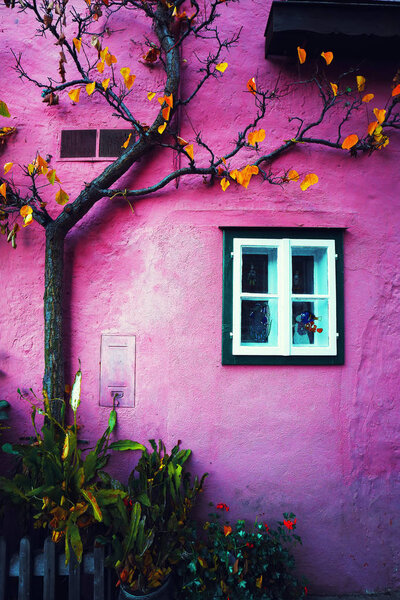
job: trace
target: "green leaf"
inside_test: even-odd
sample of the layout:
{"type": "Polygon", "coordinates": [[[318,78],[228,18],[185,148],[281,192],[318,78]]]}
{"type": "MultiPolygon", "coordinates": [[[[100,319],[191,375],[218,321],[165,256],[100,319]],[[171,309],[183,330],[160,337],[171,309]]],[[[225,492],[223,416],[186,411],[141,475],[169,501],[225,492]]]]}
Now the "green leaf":
{"type": "Polygon", "coordinates": [[[96,498],[90,490],[87,490],[81,489],[81,492],[87,501],[91,504],[93,511],[94,516],[97,521],[101,522],[103,519],[101,510],[97,502],[96,498]]]}
{"type": "Polygon", "coordinates": [[[82,541],[80,535],[78,526],[75,523],[69,522],[66,529],[67,535],[66,537],[70,539],[71,546],[76,556],[79,563],[81,562],[82,558],[83,548],[82,541]]]}
{"type": "Polygon", "coordinates": [[[0,410],[5,409],[10,407],[10,405],[8,401],[4,400],[0,400],[0,410]]]}
{"type": "Polygon", "coordinates": [[[133,547],[135,543],[139,525],[141,514],[141,506],[139,502],[136,502],[132,510],[131,514],[131,518],[129,530],[128,535],[124,544],[125,548],[124,560],[133,547]]]}
{"type": "Polygon", "coordinates": [[[85,477],[85,481],[89,482],[93,478],[96,473],[97,454],[96,451],[92,451],[87,454],[87,455],[83,465],[84,473],[85,477]]]}
{"type": "Polygon", "coordinates": [[[143,494],[138,495],[137,500],[139,502],[144,505],[144,506],[151,507],[151,503],[149,498],[147,494],[145,493],[141,493],[143,494]]]}
{"type": "Polygon", "coordinates": [[[119,451],[134,450],[141,450],[141,451],[145,450],[145,447],[141,444],[137,442],[127,439],[123,439],[125,440],[119,440],[110,444],[109,448],[115,450],[119,451]]]}
{"type": "Polygon", "coordinates": [[[10,443],[6,443],[2,445],[2,451],[9,454],[16,455],[20,455],[20,453],[18,451],[14,450],[13,445],[10,443]]]}
{"type": "Polygon", "coordinates": [[[110,433],[114,430],[117,420],[117,414],[115,410],[113,409],[110,413],[108,424],[108,425],[110,432],[110,433]]]}
{"type": "Polygon", "coordinates": [[[7,106],[5,102],[4,101],[0,101],[0,115],[9,118],[10,116],[10,114],[7,106]]]}

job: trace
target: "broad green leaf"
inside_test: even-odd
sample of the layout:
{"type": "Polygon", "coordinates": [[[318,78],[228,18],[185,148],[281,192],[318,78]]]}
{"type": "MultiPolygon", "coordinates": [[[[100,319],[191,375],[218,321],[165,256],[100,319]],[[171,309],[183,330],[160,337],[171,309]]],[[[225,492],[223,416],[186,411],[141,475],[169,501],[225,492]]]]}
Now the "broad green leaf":
{"type": "Polygon", "coordinates": [[[135,543],[139,525],[141,514],[141,506],[139,502],[136,502],[132,509],[131,516],[130,525],[128,535],[124,543],[125,547],[125,552],[124,559],[131,550],[135,543]]]}
{"type": "Polygon", "coordinates": [[[145,450],[145,447],[141,444],[137,442],[127,439],[123,439],[125,440],[119,440],[110,444],[109,448],[115,450],[121,451],[132,450],[141,450],[141,451],[145,450]]]}
{"type": "Polygon", "coordinates": [[[80,563],[82,559],[83,547],[78,526],[74,522],[69,522],[66,529],[67,535],[66,537],[70,539],[71,546],[76,556],[79,563],[80,563]]]}
{"type": "Polygon", "coordinates": [[[81,489],[81,491],[83,495],[90,503],[93,509],[93,513],[96,520],[100,522],[102,521],[102,513],[95,497],[91,491],[87,490],[81,489]]]}
{"type": "Polygon", "coordinates": [[[151,503],[149,498],[147,494],[143,493],[138,496],[137,497],[137,501],[144,505],[144,506],[151,507],[151,503]]]}
{"type": "Polygon", "coordinates": [[[110,413],[108,424],[109,430],[110,428],[110,433],[114,430],[117,420],[117,413],[114,408],[110,413]]]}
{"type": "Polygon", "coordinates": [[[0,101],[0,115],[5,117],[10,118],[11,115],[10,114],[7,106],[5,102],[4,101],[0,101]]]}

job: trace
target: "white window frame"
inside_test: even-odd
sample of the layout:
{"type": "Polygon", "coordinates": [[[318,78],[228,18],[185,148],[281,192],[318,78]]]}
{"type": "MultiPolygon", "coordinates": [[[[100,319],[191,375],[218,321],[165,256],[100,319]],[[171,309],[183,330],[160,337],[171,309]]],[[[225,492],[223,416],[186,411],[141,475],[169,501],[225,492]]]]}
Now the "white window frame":
{"type": "Polygon", "coordinates": [[[274,239],[242,238],[233,238],[233,257],[232,350],[232,355],[253,356],[337,356],[337,336],[336,285],[336,268],[335,239],[307,239],[285,238],[274,239]],[[278,299],[278,342],[276,346],[270,346],[259,344],[253,346],[241,344],[241,299],[254,299],[259,300],[278,299]],[[328,285],[327,294],[292,294],[292,269],[291,250],[292,246],[319,247],[327,249],[327,267],[328,285]],[[293,298],[307,301],[328,299],[328,316],[329,346],[318,346],[314,345],[300,346],[292,344],[292,302],[293,298]],[[244,246],[271,248],[277,248],[277,294],[242,293],[242,259],[244,246]]]}

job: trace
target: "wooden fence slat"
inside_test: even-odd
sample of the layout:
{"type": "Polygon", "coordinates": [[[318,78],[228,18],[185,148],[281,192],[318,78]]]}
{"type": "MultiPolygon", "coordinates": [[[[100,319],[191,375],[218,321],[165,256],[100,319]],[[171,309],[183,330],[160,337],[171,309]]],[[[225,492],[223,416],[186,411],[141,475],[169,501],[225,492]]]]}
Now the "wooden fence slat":
{"type": "Polygon", "coordinates": [[[55,600],[55,545],[52,541],[50,537],[47,537],[44,544],[44,549],[43,588],[43,600],[55,600]]]}
{"type": "Polygon", "coordinates": [[[80,598],[80,565],[76,557],[75,553],[71,547],[70,551],[69,570],[69,579],[68,600],[76,600],[80,598]]]}
{"type": "Polygon", "coordinates": [[[93,555],[94,553],[94,564],[93,585],[93,589],[94,593],[93,600],[105,600],[104,591],[104,546],[96,547],[95,545],[93,555]]]}
{"type": "Polygon", "coordinates": [[[18,594],[18,600],[30,600],[31,574],[31,558],[30,543],[28,538],[22,538],[20,543],[19,560],[19,571],[18,594]]]}
{"type": "Polygon", "coordinates": [[[7,557],[6,542],[4,538],[0,536],[0,600],[5,600],[6,582],[7,578],[6,561],[7,557]]]}

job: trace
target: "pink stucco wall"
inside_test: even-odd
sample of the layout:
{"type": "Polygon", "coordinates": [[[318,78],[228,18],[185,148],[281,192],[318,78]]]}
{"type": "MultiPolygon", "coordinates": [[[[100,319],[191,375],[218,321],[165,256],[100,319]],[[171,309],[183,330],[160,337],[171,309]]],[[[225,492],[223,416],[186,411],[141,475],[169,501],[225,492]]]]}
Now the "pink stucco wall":
{"type": "MultiPolygon", "coordinates": [[[[229,503],[233,516],[251,518],[261,513],[265,521],[277,519],[285,509],[295,511],[304,545],[297,553],[301,570],[310,578],[310,591],[332,593],[381,590],[398,587],[399,517],[399,414],[397,408],[399,381],[399,192],[398,165],[400,141],[394,134],[388,147],[370,157],[351,158],[346,152],[303,147],[278,161],[277,168],[317,173],[321,181],[304,193],[296,183],[282,189],[253,179],[248,189],[233,185],[224,194],[218,185],[210,187],[192,178],[134,203],[135,215],[122,200],[102,200],[67,237],[65,295],[67,370],[71,380],[80,357],[84,373],[81,417],[86,438],[92,440],[105,427],[109,409],[99,406],[100,333],[136,334],[136,375],[135,408],[119,409],[118,436],[141,440],[160,436],[169,446],[179,439],[194,451],[191,470],[210,473],[205,500],[229,503]],[[345,366],[221,366],[222,226],[345,227],[345,366]]],[[[75,107],[64,92],[57,107],[42,104],[39,89],[17,78],[9,48],[22,53],[25,64],[34,78],[46,64],[46,75],[57,76],[57,58],[52,40],[39,51],[26,17],[1,5],[1,98],[11,107],[12,119],[0,123],[17,125],[18,133],[2,152],[1,162],[29,163],[36,151],[53,155],[52,163],[71,197],[105,165],[100,163],[58,161],[60,128],[121,126],[108,109],[84,95],[75,107]]],[[[11,432],[30,433],[28,407],[17,402],[16,388],[40,390],[43,367],[42,317],[44,234],[35,223],[21,232],[15,252],[0,239],[2,309],[0,313],[0,396],[12,402],[11,432]]],[[[299,77],[296,60],[264,59],[264,28],[270,3],[248,0],[236,5],[221,7],[225,35],[243,26],[240,45],[226,58],[230,64],[221,81],[211,80],[190,112],[191,124],[222,154],[253,110],[252,99],[242,91],[250,76],[272,87],[280,74],[281,86],[299,77]]],[[[130,66],[137,75],[132,102],[141,121],[151,120],[159,105],[147,101],[145,92],[163,88],[160,68],[149,70],[139,62],[141,36],[148,31],[140,21],[137,29],[111,35],[107,42],[122,66],[130,66]]],[[[271,148],[292,135],[286,116],[308,114],[315,106],[315,98],[301,90],[273,103],[264,125],[267,133],[264,149],[271,148]]],[[[157,180],[171,168],[172,156],[167,154],[145,158],[122,184],[137,187],[157,180]]],[[[380,108],[390,93],[392,66],[366,63],[363,71],[380,108]]],[[[189,48],[184,53],[184,89],[190,92],[194,84],[195,57],[189,48]]],[[[112,464],[118,477],[125,477],[132,457],[123,456],[112,464]]],[[[194,142],[194,131],[183,113],[181,135],[194,142]]],[[[60,209],[49,194],[49,209],[54,216],[60,209]]],[[[332,78],[348,65],[332,63],[332,78]]],[[[360,119],[360,132],[367,126],[364,115],[360,119]]],[[[196,157],[204,154],[195,146],[196,157]]],[[[355,132],[350,124],[345,134],[355,132]]]]}

